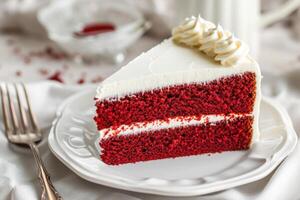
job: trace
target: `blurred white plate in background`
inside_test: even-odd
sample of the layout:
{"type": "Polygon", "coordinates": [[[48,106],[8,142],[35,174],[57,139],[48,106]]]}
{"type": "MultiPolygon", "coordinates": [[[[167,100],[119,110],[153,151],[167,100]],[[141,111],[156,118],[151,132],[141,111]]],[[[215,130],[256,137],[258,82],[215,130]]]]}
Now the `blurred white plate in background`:
{"type": "Polygon", "coordinates": [[[55,1],[48,6],[40,10],[38,14],[38,18],[41,24],[44,26],[48,33],[49,38],[58,44],[62,49],[71,54],[78,54],[85,57],[98,56],[113,56],[123,52],[145,33],[144,32],[150,28],[150,24],[144,18],[141,12],[134,7],[118,1],[94,0],[68,0],[66,1],[55,1]],[[115,31],[108,32],[85,37],[75,37],[74,34],[79,29],[91,23],[110,23],[116,27],[115,31]]]}

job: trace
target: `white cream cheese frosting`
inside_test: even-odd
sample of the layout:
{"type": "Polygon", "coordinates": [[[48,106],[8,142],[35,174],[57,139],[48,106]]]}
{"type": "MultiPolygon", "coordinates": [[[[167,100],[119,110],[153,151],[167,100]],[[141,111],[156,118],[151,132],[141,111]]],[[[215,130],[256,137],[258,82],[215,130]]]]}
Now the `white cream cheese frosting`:
{"type": "Polygon", "coordinates": [[[194,48],[200,51],[204,52],[210,57],[217,61],[220,61],[221,64],[225,66],[231,66],[237,63],[246,58],[249,52],[249,48],[245,43],[238,39],[233,36],[233,34],[228,31],[224,31],[220,25],[215,25],[201,18],[200,16],[196,17],[192,16],[191,18],[186,18],[184,23],[173,29],[172,34],[172,38],[176,43],[183,44],[189,47],[194,48]]]}
{"type": "Polygon", "coordinates": [[[117,99],[121,97],[139,92],[152,90],[170,86],[188,83],[200,83],[214,80],[219,78],[243,73],[244,72],[252,72],[257,73],[258,82],[260,82],[260,71],[256,62],[249,56],[248,56],[241,62],[230,67],[223,66],[220,64],[208,58],[196,50],[177,45],[171,39],[167,39],[147,52],[143,53],[111,76],[102,82],[98,88],[96,97],[100,100],[105,99],[117,99]]]}

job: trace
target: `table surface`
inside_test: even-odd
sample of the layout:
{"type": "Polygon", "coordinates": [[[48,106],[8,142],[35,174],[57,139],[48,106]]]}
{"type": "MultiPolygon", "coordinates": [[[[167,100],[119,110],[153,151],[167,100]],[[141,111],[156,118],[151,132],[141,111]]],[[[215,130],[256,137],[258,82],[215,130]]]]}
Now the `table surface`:
{"type": "Polygon", "coordinates": [[[0,80],[5,81],[22,81],[29,82],[50,79],[60,79],[67,84],[72,84],[95,83],[99,82],[117,70],[121,66],[127,63],[139,54],[139,53],[147,50],[159,42],[159,40],[148,37],[144,37],[140,39],[130,48],[125,53],[126,57],[123,63],[116,65],[102,60],[92,61],[88,63],[86,62],[81,62],[65,54],[52,42],[45,39],[34,38],[26,35],[10,34],[0,34],[0,80]]]}
{"type": "MultiPolygon", "coordinates": [[[[101,60],[88,63],[79,62],[67,56],[52,42],[48,40],[36,38],[24,35],[12,34],[0,34],[0,80],[5,81],[36,81],[50,79],[61,78],[67,84],[97,83],[104,79],[117,70],[123,65],[127,63],[142,52],[147,50],[162,40],[145,36],[140,39],[130,48],[126,52],[126,57],[124,62],[118,65],[101,61],[101,60]]],[[[294,40],[291,32],[281,26],[277,26],[265,30],[261,32],[261,40],[260,55],[258,59],[260,65],[263,72],[279,74],[292,70],[300,68],[300,41],[294,40]]]]}

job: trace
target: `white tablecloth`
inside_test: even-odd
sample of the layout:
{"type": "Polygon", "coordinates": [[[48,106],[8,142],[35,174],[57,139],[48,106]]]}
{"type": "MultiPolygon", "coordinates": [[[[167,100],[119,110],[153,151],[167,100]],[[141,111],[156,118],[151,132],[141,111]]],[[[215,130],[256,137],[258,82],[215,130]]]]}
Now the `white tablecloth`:
{"type": "MultiPolygon", "coordinates": [[[[54,116],[55,111],[58,105],[68,96],[79,90],[84,90],[84,87],[76,87],[68,88],[64,85],[58,83],[48,82],[29,83],[30,95],[41,126],[45,128],[44,133],[45,139],[39,146],[44,161],[55,185],[65,199],[80,200],[99,200],[108,199],[112,200],[143,199],[150,200],[161,199],[178,199],[172,197],[165,197],[122,191],[90,183],[80,178],[58,161],[49,150],[47,143],[47,128],[54,116]]],[[[290,113],[295,124],[296,131],[300,131],[300,85],[298,80],[300,76],[300,62],[299,58],[300,46],[300,42],[297,43],[291,39],[288,31],[279,27],[274,27],[263,32],[262,39],[262,45],[260,63],[263,71],[267,74],[264,83],[264,93],[274,95],[279,89],[282,82],[289,89],[281,96],[280,100],[290,113]],[[281,74],[280,78],[271,78],[270,73],[276,75],[281,74]],[[276,89],[271,91],[271,87],[276,89]]],[[[215,200],[228,199],[228,200],[253,199],[291,200],[300,198],[299,186],[300,184],[300,147],[298,144],[295,151],[269,176],[259,181],[224,191],[204,196],[185,198],[177,198],[179,199],[198,200],[206,200],[211,199],[215,200]]],[[[2,131],[0,133],[0,200],[33,200],[37,199],[40,192],[38,181],[34,167],[32,156],[30,152],[8,144],[2,131]]],[[[16,80],[35,81],[44,79],[45,77],[36,72],[40,66],[46,66],[49,70],[61,69],[62,63],[42,59],[38,59],[27,66],[15,55],[10,53],[12,48],[7,45],[7,36],[0,36],[0,78],[5,81],[16,80]],[[23,73],[22,76],[16,76],[16,71],[21,69],[23,73]]],[[[75,83],[78,77],[74,78],[81,71],[87,73],[86,77],[90,77],[96,73],[105,77],[117,69],[109,66],[91,66],[86,68],[82,66],[76,66],[67,70],[66,75],[69,83],[75,83]]],[[[33,48],[33,43],[38,46],[44,42],[38,42],[20,37],[21,47],[25,49],[33,48]]],[[[140,41],[139,45],[146,49],[157,41],[145,38],[140,41]]],[[[138,52],[137,47],[133,51],[138,52]]]]}

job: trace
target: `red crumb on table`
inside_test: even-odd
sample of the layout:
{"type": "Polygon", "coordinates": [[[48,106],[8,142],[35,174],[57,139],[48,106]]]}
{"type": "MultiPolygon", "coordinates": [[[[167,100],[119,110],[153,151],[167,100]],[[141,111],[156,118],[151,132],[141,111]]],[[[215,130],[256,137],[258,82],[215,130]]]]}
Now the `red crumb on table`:
{"type": "Polygon", "coordinates": [[[12,51],[15,55],[19,55],[21,53],[21,49],[18,47],[14,47],[12,50],[12,51]]]}
{"type": "Polygon", "coordinates": [[[39,74],[45,76],[49,74],[49,71],[46,69],[43,68],[38,70],[39,74]]]}
{"type": "Polygon", "coordinates": [[[28,56],[24,56],[23,58],[23,62],[26,64],[30,64],[32,61],[30,57],[28,56]]]}
{"type": "Polygon", "coordinates": [[[74,32],[74,36],[81,37],[95,35],[103,33],[115,31],[115,25],[114,25],[110,23],[90,23],[83,27],[80,31],[74,32]]]}
{"type": "Polygon", "coordinates": [[[59,60],[64,59],[68,57],[67,54],[66,54],[63,52],[54,51],[54,50],[53,48],[48,46],[48,47],[45,48],[45,52],[46,54],[47,55],[54,59],[59,60]]]}
{"type": "Polygon", "coordinates": [[[78,84],[82,84],[85,83],[85,79],[84,78],[80,78],[77,82],[78,84]]]}
{"type": "Polygon", "coordinates": [[[93,83],[98,83],[103,81],[103,77],[99,76],[98,76],[90,81],[93,83]]]}
{"type": "Polygon", "coordinates": [[[82,84],[86,82],[85,80],[87,73],[85,72],[81,72],[81,76],[77,82],[77,84],[82,84]]]}
{"type": "Polygon", "coordinates": [[[16,77],[17,76],[18,77],[22,76],[22,71],[18,70],[15,72],[16,77]]]}
{"type": "Polygon", "coordinates": [[[21,52],[21,49],[18,47],[13,47],[12,50],[13,54],[20,57],[26,65],[31,63],[33,59],[38,58],[43,59],[58,60],[56,61],[67,59],[69,59],[69,55],[63,52],[54,50],[55,49],[49,46],[46,46],[44,49],[31,51],[24,53],[26,52],[21,52]]]}
{"type": "Polygon", "coordinates": [[[64,82],[61,76],[61,72],[59,71],[56,72],[52,75],[49,77],[48,76],[48,80],[57,81],[57,82],[64,83],[64,82]]]}
{"type": "Polygon", "coordinates": [[[54,48],[50,46],[46,46],[44,49],[36,51],[32,51],[27,54],[32,58],[49,58],[55,60],[61,60],[69,58],[69,57],[66,53],[54,50],[54,48]]]}

